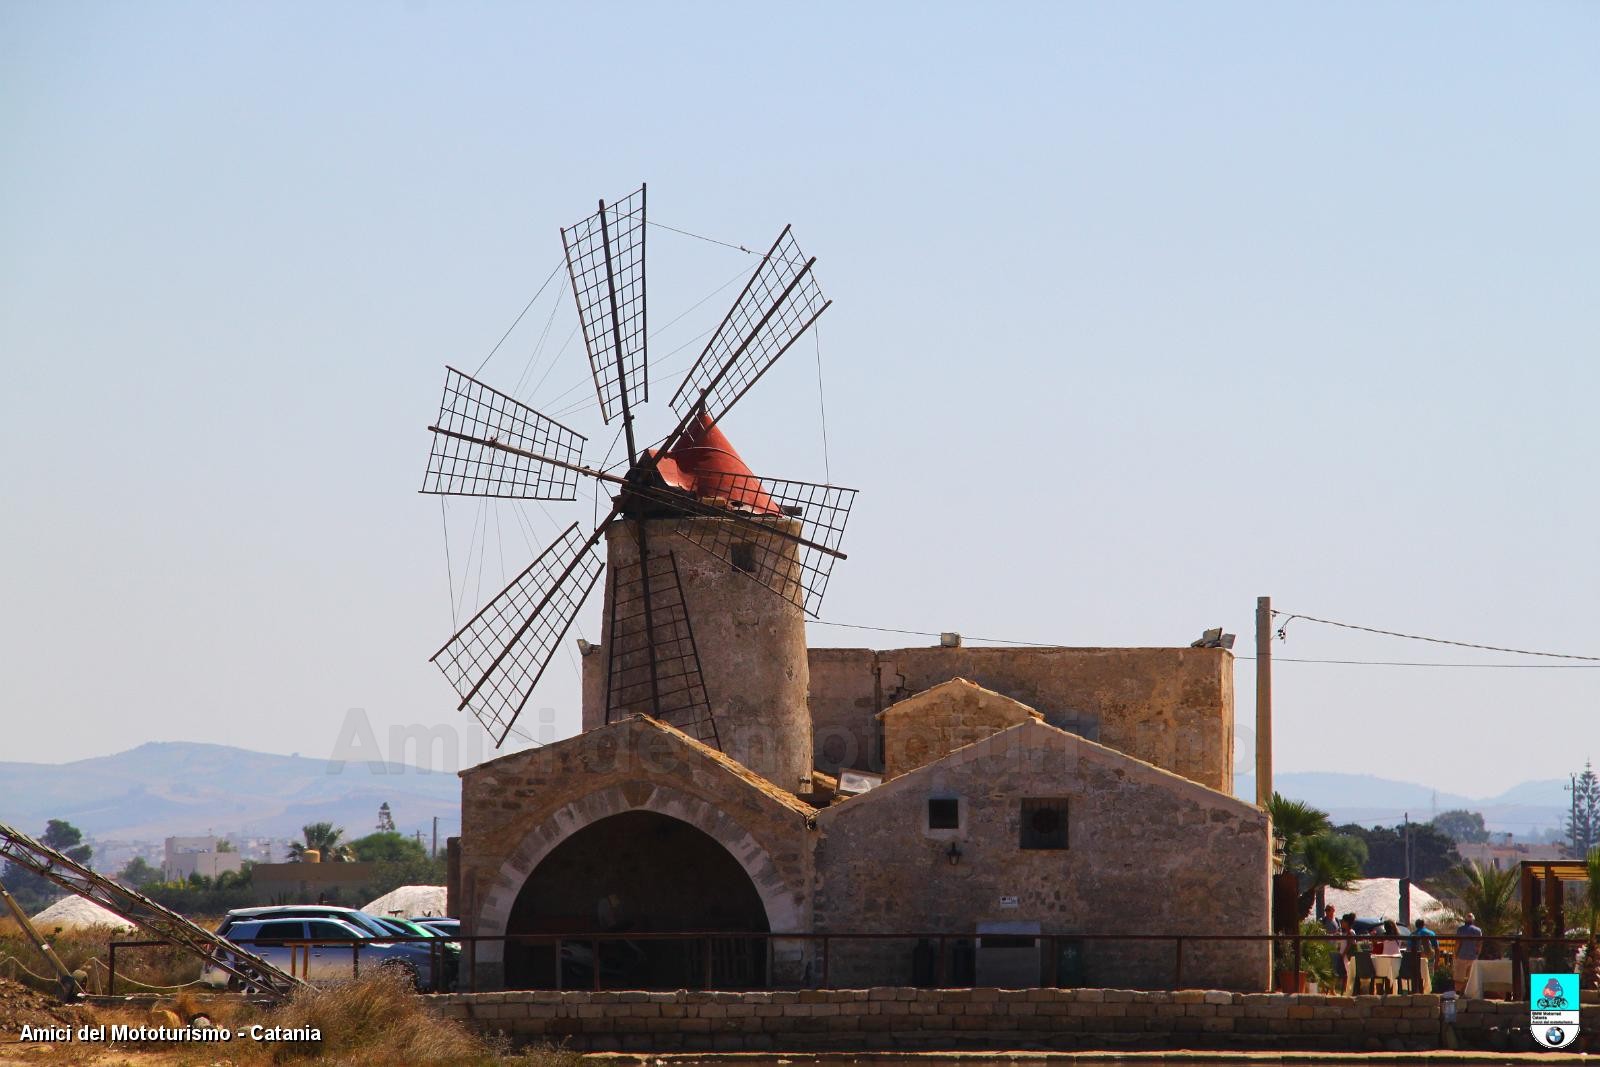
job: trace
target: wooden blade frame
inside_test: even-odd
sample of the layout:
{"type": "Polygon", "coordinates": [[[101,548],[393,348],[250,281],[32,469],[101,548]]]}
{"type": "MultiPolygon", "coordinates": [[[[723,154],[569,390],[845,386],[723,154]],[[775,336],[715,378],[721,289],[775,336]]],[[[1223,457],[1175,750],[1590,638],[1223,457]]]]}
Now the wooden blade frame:
{"type": "MultiPolygon", "coordinates": [[[[648,401],[647,320],[645,274],[645,185],[615,205],[600,201],[597,213],[561,231],[572,287],[604,421],[608,424],[618,415],[628,416],[633,405],[648,401]]],[[[630,429],[630,461],[634,457],[630,429]]]]}
{"type": "Polygon", "coordinates": [[[431,494],[546,500],[575,500],[578,476],[573,467],[581,464],[585,437],[501,392],[449,366],[437,424],[429,429],[448,431],[434,434],[422,491],[431,494]],[[543,460],[546,455],[560,464],[543,460]]]}
{"type": "Polygon", "coordinates": [[[733,478],[763,492],[778,505],[782,515],[763,515],[737,509],[724,502],[700,502],[677,524],[676,532],[796,605],[813,618],[817,617],[835,559],[845,558],[839,549],[857,490],[835,486],[753,476],[733,478]],[[687,521],[692,518],[730,520],[717,522],[687,521]]]}
{"type": "Polygon", "coordinates": [[[641,561],[612,566],[607,645],[608,663],[605,722],[609,723],[636,713],[649,714],[720,751],[720,741],[707,693],[674,555],[670,552],[646,557],[649,542],[641,536],[641,561]]]}
{"type": "Polygon", "coordinates": [[[462,697],[458,709],[468,707],[501,746],[604,568],[596,548],[606,523],[585,538],[574,523],[431,658],[462,697]]]}
{"type": "Polygon", "coordinates": [[[681,416],[703,404],[713,421],[720,421],[731,408],[828,307],[812,272],[815,258],[805,259],[787,226],[785,227],[674,394],[670,406],[681,416]]]}

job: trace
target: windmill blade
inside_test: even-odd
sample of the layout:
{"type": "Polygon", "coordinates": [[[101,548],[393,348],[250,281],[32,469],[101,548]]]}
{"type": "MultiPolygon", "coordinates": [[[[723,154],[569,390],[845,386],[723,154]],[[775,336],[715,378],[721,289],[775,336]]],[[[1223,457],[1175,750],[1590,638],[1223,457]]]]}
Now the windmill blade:
{"type": "Polygon", "coordinates": [[[719,750],[720,742],[708,699],[674,554],[651,555],[647,565],[637,560],[613,566],[611,574],[611,609],[608,624],[608,678],[606,704],[606,723],[638,713],[650,715],[719,750]]]}
{"type": "Polygon", "coordinates": [[[806,259],[786,226],[673,396],[671,406],[681,417],[702,402],[713,421],[718,421],[825,310],[832,302],[825,300],[812,272],[815,259],[806,259]]]}
{"type": "Polygon", "coordinates": [[[460,708],[470,708],[500,747],[601,573],[603,562],[597,548],[605,523],[585,539],[576,522],[468,622],[432,659],[461,697],[460,708]]]}
{"type": "Polygon", "coordinates": [[[677,524],[677,532],[816,618],[836,559],[843,557],[839,549],[857,490],[829,485],[750,476],[723,476],[730,484],[726,500],[707,501],[677,524]],[[743,501],[764,499],[771,503],[760,511],[751,510],[743,501]],[[710,517],[726,520],[711,523],[696,520],[710,517]]]}
{"type": "Polygon", "coordinates": [[[645,189],[644,185],[620,202],[608,206],[603,200],[597,213],[561,231],[572,287],[604,421],[609,424],[618,413],[626,414],[632,405],[648,401],[647,333],[645,286],[645,189]]]}
{"type": "Polygon", "coordinates": [[[576,500],[578,473],[571,467],[581,465],[585,437],[514,399],[449,366],[434,436],[421,492],[432,494],[549,500],[576,500]],[[548,456],[564,466],[542,460],[548,456]]]}

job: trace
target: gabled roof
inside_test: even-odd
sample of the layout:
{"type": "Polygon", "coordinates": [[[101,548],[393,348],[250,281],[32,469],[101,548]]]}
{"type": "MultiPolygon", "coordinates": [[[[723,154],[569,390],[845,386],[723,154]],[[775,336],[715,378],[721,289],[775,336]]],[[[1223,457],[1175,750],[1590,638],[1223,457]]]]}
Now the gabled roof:
{"type": "MultiPolygon", "coordinates": [[[[1116,750],[1034,719],[1030,719],[951,752],[942,758],[908,771],[866,792],[836,803],[816,813],[818,824],[847,812],[862,810],[876,799],[884,799],[901,791],[925,788],[929,777],[943,770],[969,763],[1011,746],[1044,747],[1073,752],[1081,759],[1085,758],[1116,767],[1129,777],[1151,786],[1184,795],[1200,806],[1228,811],[1240,818],[1267,821],[1266,813],[1254,805],[1116,750]]],[[[1020,796],[1026,787],[1018,786],[1020,796]]]]}
{"type": "Polygon", "coordinates": [[[885,708],[875,716],[880,719],[924,712],[931,706],[945,702],[975,703],[984,710],[1013,714],[1019,721],[1027,717],[1042,721],[1042,714],[1028,705],[964,678],[958,677],[940,683],[885,708]]]}
{"type": "Polygon", "coordinates": [[[504,770],[512,763],[555,757],[568,749],[598,744],[606,737],[618,734],[648,732],[662,736],[718,771],[731,775],[771,800],[805,817],[813,815],[816,809],[795,795],[750,770],[727,755],[700,742],[681,731],[650,716],[637,714],[538,748],[519,750],[458,772],[460,777],[465,778],[490,770],[504,770]]]}
{"type": "Polygon", "coordinates": [[[683,732],[654,718],[642,714],[630,717],[681,741],[702,756],[740,779],[753,788],[781,804],[808,817],[814,813],[816,809],[802,800],[795,794],[786,790],[757,774],[722,752],[704,744],[683,732]]]}

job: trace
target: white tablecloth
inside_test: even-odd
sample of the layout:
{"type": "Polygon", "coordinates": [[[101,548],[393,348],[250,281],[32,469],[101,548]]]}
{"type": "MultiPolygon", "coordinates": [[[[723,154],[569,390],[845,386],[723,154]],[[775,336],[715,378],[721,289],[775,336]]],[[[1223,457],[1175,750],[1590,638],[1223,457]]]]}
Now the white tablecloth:
{"type": "Polygon", "coordinates": [[[1470,999],[1483,999],[1485,985],[1495,987],[1495,991],[1510,993],[1512,980],[1512,960],[1480,960],[1475,963],[1465,989],[1462,993],[1463,997],[1470,999]]]}
{"type": "MultiPolygon", "coordinates": [[[[1370,956],[1375,974],[1380,979],[1388,979],[1391,991],[1397,991],[1400,972],[1401,958],[1400,954],[1373,954],[1370,956]]],[[[1421,968],[1422,988],[1420,992],[1425,994],[1431,992],[1431,961],[1424,957],[1421,968]]],[[[1355,986],[1355,971],[1356,967],[1354,959],[1346,960],[1348,973],[1344,991],[1346,995],[1353,995],[1355,986]]]]}

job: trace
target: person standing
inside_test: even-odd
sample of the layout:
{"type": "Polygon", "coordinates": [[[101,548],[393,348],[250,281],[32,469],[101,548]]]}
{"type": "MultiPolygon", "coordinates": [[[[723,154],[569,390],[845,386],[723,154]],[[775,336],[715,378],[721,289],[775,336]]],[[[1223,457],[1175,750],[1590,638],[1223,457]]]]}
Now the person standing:
{"type": "MultiPolygon", "coordinates": [[[[1337,988],[1342,992],[1345,987],[1347,975],[1341,941],[1328,941],[1337,988]]],[[[1335,917],[1335,909],[1333,905],[1326,905],[1320,923],[1326,934],[1336,936],[1341,933],[1341,924],[1335,917]]]]}
{"type": "Polygon", "coordinates": [[[1410,950],[1422,956],[1430,959],[1435,956],[1438,946],[1437,936],[1433,930],[1427,927],[1424,919],[1419,917],[1414,922],[1409,941],[1410,950]]]}
{"type": "Polygon", "coordinates": [[[1354,991],[1350,979],[1354,972],[1354,959],[1357,949],[1356,945],[1355,914],[1351,912],[1341,917],[1339,923],[1340,941],[1337,945],[1339,969],[1344,988],[1354,991]]]}
{"type": "Polygon", "coordinates": [[[1469,912],[1464,917],[1464,922],[1456,931],[1457,946],[1453,967],[1454,982],[1458,995],[1463,994],[1468,986],[1476,961],[1480,958],[1483,944],[1483,930],[1475,925],[1475,916],[1469,912]]]}

